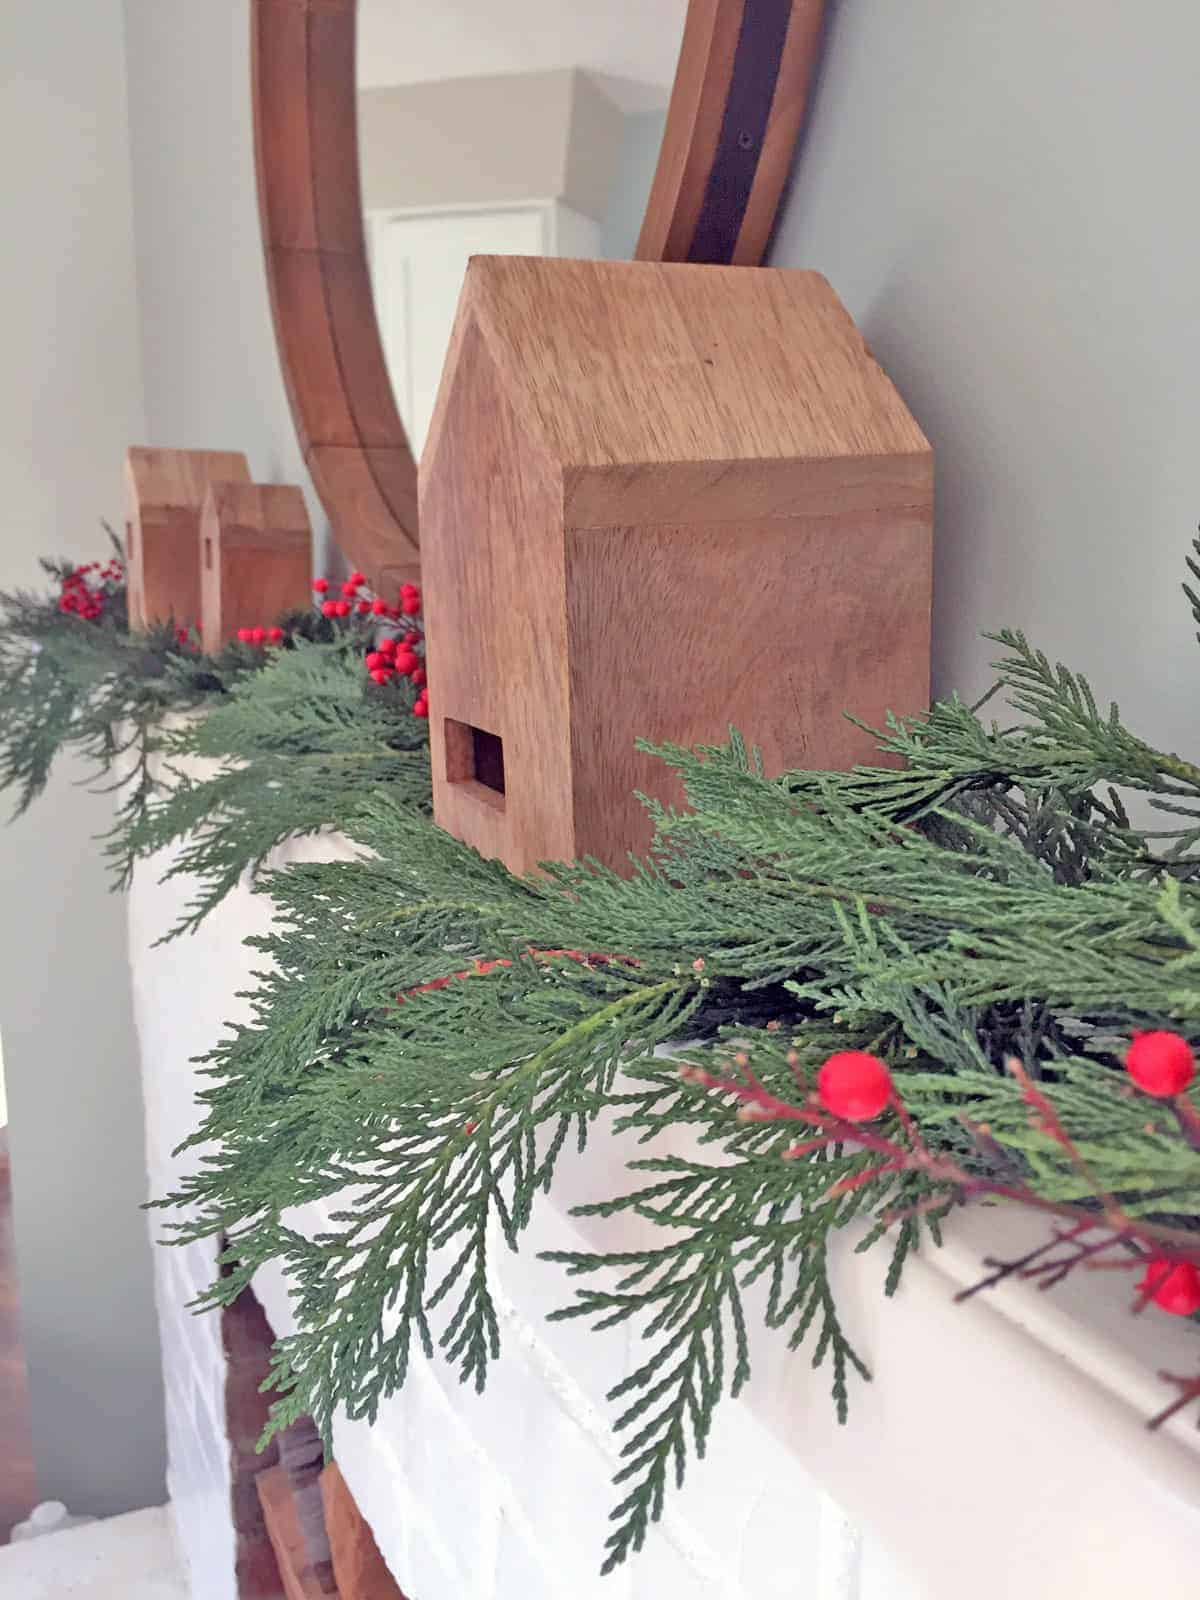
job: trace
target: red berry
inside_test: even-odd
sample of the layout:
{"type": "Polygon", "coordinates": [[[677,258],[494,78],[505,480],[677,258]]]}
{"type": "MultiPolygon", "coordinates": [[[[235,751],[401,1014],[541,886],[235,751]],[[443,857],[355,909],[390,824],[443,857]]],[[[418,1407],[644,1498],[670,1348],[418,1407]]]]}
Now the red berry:
{"type": "Polygon", "coordinates": [[[379,651],[371,651],[365,657],[365,663],[366,669],[370,672],[387,666],[387,660],[384,654],[379,651]]]}
{"type": "Polygon", "coordinates": [[[1200,1310],[1200,1269],[1189,1263],[1173,1263],[1161,1258],[1151,1258],[1139,1286],[1142,1296],[1173,1315],[1191,1315],[1200,1310]]]}
{"type": "Polygon", "coordinates": [[[383,600],[377,597],[371,604],[371,610],[375,615],[382,616],[387,615],[388,609],[387,603],[383,600]]]}
{"type": "Polygon", "coordinates": [[[265,627],[258,626],[253,629],[253,640],[254,644],[259,645],[265,644],[267,637],[267,631],[265,627]]]}
{"type": "Polygon", "coordinates": [[[405,616],[414,616],[420,613],[421,607],[421,601],[419,595],[405,596],[402,600],[400,609],[405,616]]]}
{"type": "Polygon", "coordinates": [[[406,675],[415,670],[419,665],[419,658],[410,651],[398,651],[394,657],[394,666],[397,671],[406,675]]]}
{"type": "Polygon", "coordinates": [[[411,674],[412,682],[418,687],[424,687],[427,682],[427,675],[424,667],[418,666],[411,674]]]}
{"type": "Polygon", "coordinates": [[[381,685],[386,684],[393,675],[391,671],[385,668],[375,668],[370,671],[370,676],[376,683],[381,685]]]}
{"type": "Polygon", "coordinates": [[[418,700],[413,707],[413,714],[418,717],[423,719],[428,717],[429,711],[427,703],[422,700],[418,700]]]}
{"type": "Polygon", "coordinates": [[[267,638],[270,643],[276,645],[283,643],[286,637],[284,628],[278,626],[273,626],[268,631],[267,638]]]}
{"type": "Polygon", "coordinates": [[[351,611],[351,607],[348,601],[344,599],[335,602],[335,613],[338,617],[343,618],[349,615],[351,611]]]}
{"type": "Polygon", "coordinates": [[[419,587],[411,583],[405,583],[400,586],[399,592],[402,598],[406,598],[419,595],[419,587]]]}
{"type": "Polygon", "coordinates": [[[354,596],[357,592],[359,584],[351,579],[344,582],[341,586],[342,595],[348,598],[354,596]]]}
{"type": "Polygon", "coordinates": [[[416,631],[410,631],[404,636],[403,643],[406,647],[411,648],[421,643],[421,634],[416,631]]]}
{"type": "Polygon", "coordinates": [[[253,629],[243,627],[237,630],[237,636],[238,642],[249,644],[253,642],[253,629]]]}
{"type": "Polygon", "coordinates": [[[349,576],[348,582],[356,588],[360,587],[365,584],[366,580],[365,575],[360,571],[356,569],[349,576]]]}
{"type": "Polygon", "coordinates": [[[371,603],[361,599],[356,606],[357,613],[361,615],[367,615],[371,613],[371,603]]]}
{"type": "Polygon", "coordinates": [[[330,586],[327,578],[321,577],[314,580],[312,587],[314,591],[319,594],[324,594],[328,592],[330,586]]]}
{"type": "Polygon", "coordinates": [[[335,617],[338,613],[338,601],[327,600],[322,603],[321,610],[323,615],[328,618],[335,617]]]}
{"type": "Polygon", "coordinates": [[[1132,1079],[1147,1094],[1161,1098],[1172,1098],[1186,1090],[1194,1078],[1196,1067],[1194,1054],[1188,1042],[1177,1033],[1165,1029],[1136,1034],[1126,1056],[1126,1067],[1132,1079]]]}
{"type": "Polygon", "coordinates": [[[818,1075],[818,1092],[825,1107],[836,1116],[854,1122],[871,1120],[882,1112],[892,1096],[892,1081],[887,1065],[874,1055],[860,1050],[834,1053],[823,1064],[818,1075]]]}
{"type": "Polygon", "coordinates": [[[378,648],[379,652],[384,655],[390,657],[395,655],[397,648],[396,639],[388,637],[379,642],[378,648]]]}

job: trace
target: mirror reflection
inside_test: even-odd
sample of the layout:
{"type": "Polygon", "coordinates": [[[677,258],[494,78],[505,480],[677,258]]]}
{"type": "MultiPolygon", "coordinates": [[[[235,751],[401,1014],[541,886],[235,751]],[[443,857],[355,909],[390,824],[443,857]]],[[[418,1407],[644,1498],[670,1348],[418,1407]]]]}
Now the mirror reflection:
{"type": "Polygon", "coordinates": [[[357,68],[363,205],[380,328],[399,410],[417,456],[425,440],[467,261],[472,254],[530,254],[619,259],[633,256],[659,151],[688,0],[606,0],[602,6],[581,6],[574,0],[441,0],[434,9],[409,0],[360,0],[357,68]]]}

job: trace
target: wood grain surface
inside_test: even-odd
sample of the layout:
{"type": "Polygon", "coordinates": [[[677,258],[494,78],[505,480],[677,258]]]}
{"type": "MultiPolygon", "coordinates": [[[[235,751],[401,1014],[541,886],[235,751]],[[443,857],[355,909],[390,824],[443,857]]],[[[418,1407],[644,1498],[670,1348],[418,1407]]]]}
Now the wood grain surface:
{"type": "Polygon", "coordinates": [[[210,481],[250,482],[247,460],[241,452],[167,450],[133,446],[128,450],[125,467],[129,514],[126,529],[126,551],[130,625],[144,630],[151,622],[174,619],[180,625],[200,621],[200,516],[210,481]]]}
{"type": "Polygon", "coordinates": [[[321,1488],[325,1511],[325,1522],[333,1557],[334,1571],[341,1600],[406,1600],[384,1561],[370,1527],[360,1511],[337,1464],[332,1462],[322,1473],[321,1488]]]}
{"type": "MultiPolygon", "coordinates": [[[[418,574],[418,471],[392,395],[368,273],[358,155],[355,58],[356,0],[251,0],[254,119],[259,202],[266,269],[280,358],[295,424],[313,481],[344,555],[384,590],[418,574]]],[[[660,158],[638,247],[638,258],[757,264],[766,248],[803,118],[821,35],[825,0],[691,0],[660,158]]]]}
{"type": "Polygon", "coordinates": [[[633,747],[637,737],[693,744],[723,742],[732,723],[762,749],[768,769],[847,766],[872,754],[871,738],[844,719],[847,708],[871,722],[928,703],[933,459],[927,442],[827,282],[815,273],[499,257],[471,263],[422,468],[422,515],[429,530],[424,561],[435,815],[441,826],[522,872],[543,859],[592,855],[620,869],[651,833],[633,790],[680,799],[667,769],[633,747]],[[478,733],[503,746],[503,793],[477,771],[478,733]]]}
{"type": "Polygon", "coordinates": [[[243,627],[271,625],[286,612],[305,608],[311,600],[312,556],[311,528],[302,490],[293,486],[210,482],[201,514],[199,559],[201,591],[202,640],[205,651],[214,653],[243,627]]]}
{"type": "Polygon", "coordinates": [[[637,259],[756,265],[764,258],[802,125],[823,31],[826,0],[691,0],[659,159],[638,244],[637,259]]]}
{"type": "Polygon", "coordinates": [[[336,1594],[336,1589],[323,1581],[311,1564],[287,1473],[281,1465],[259,1473],[255,1481],[263,1516],[278,1567],[279,1575],[287,1600],[318,1600],[336,1594]]]}
{"type": "Polygon", "coordinates": [[[295,425],[314,482],[343,553],[381,588],[417,573],[416,467],[394,400],[381,343],[368,269],[358,161],[354,2],[346,0],[252,0],[253,92],[259,206],[269,288],[280,358],[295,425]]]}

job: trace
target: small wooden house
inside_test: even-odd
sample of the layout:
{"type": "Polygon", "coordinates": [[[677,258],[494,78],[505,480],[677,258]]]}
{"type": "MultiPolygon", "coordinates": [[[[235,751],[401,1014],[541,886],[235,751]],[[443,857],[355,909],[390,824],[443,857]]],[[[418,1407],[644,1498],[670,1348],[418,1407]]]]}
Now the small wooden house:
{"type": "Polygon", "coordinates": [[[242,628],[273,624],[283,613],[304,608],[311,601],[312,533],[303,493],[299,487],[238,482],[214,482],[209,485],[201,516],[199,562],[201,593],[201,637],[205,651],[213,654],[242,628]]]}
{"type": "Polygon", "coordinates": [[[126,555],[130,625],[136,629],[173,619],[179,625],[197,624],[201,617],[199,529],[202,507],[210,481],[250,482],[250,471],[242,453],[132,447],[127,452],[126,473],[129,513],[126,528],[126,555]]]}
{"type": "Polygon", "coordinates": [[[723,743],[732,724],[761,749],[768,769],[843,767],[872,758],[872,739],[844,718],[847,710],[871,722],[928,704],[933,471],[931,448],[826,280],[806,271],[497,257],[471,262],[421,471],[421,518],[436,819],[445,829],[521,871],[543,860],[591,855],[618,868],[651,837],[636,791],[680,799],[673,776],[635,740],[723,743]]]}

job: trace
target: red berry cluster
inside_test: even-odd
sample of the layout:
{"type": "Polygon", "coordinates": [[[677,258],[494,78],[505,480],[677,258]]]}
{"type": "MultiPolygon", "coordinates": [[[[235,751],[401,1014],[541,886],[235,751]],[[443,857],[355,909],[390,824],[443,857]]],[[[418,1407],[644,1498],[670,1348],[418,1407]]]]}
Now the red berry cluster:
{"type": "Polygon", "coordinates": [[[285,630],[278,626],[267,627],[256,626],[239,628],[236,636],[239,643],[260,647],[267,645],[279,646],[285,642],[286,637],[285,630]]]}
{"type": "Polygon", "coordinates": [[[124,569],[118,561],[114,560],[104,564],[95,561],[75,568],[62,580],[58,609],[65,614],[74,614],[85,620],[93,621],[101,618],[114,592],[124,581],[124,569]]]}
{"type": "Polygon", "coordinates": [[[393,606],[372,593],[363,574],[355,570],[340,586],[341,598],[330,598],[332,584],[324,577],[315,580],[313,586],[323,616],[329,619],[347,620],[351,615],[376,619],[382,624],[406,620],[412,625],[402,636],[386,635],[365,656],[365,667],[371,680],[382,687],[397,677],[408,677],[418,691],[412,714],[421,719],[429,716],[428,690],[424,654],[424,634],[419,622],[422,605],[421,592],[415,584],[404,584],[399,591],[399,603],[393,606]]]}
{"type": "Polygon", "coordinates": [[[418,696],[413,708],[414,714],[420,717],[428,717],[428,698],[427,677],[422,656],[416,652],[423,644],[423,637],[418,630],[410,630],[402,638],[388,637],[381,640],[375,649],[367,653],[364,662],[369,675],[376,684],[384,685],[396,676],[408,677],[418,689],[418,696]]]}
{"type": "MultiPolygon", "coordinates": [[[[1177,1115],[1185,1128],[1196,1127],[1196,1109],[1186,1094],[1196,1075],[1195,1055],[1188,1041],[1170,1029],[1135,1033],[1125,1059],[1126,1071],[1139,1089],[1154,1098],[1174,1101],[1177,1115]]],[[[1200,1269],[1188,1262],[1173,1262],[1155,1257],[1148,1260],[1139,1288],[1143,1302],[1152,1303],[1171,1314],[1190,1316],[1200,1311],[1200,1269]]]]}
{"type": "MultiPolygon", "coordinates": [[[[829,1056],[818,1075],[818,1092],[827,1110],[849,1121],[871,1120],[887,1106],[893,1090],[887,1065],[869,1052],[847,1051],[829,1056]]],[[[1136,1033],[1125,1058],[1126,1069],[1136,1086],[1155,1098],[1177,1099],[1191,1086],[1196,1074],[1196,1059],[1190,1043],[1180,1035],[1168,1030],[1136,1033]]]]}
{"type": "MultiPolygon", "coordinates": [[[[1173,1100],[1180,1122],[1200,1133],[1196,1110],[1185,1094],[1196,1077],[1196,1059],[1189,1041],[1168,1029],[1135,1034],[1125,1059],[1127,1073],[1140,1090],[1155,1098],[1173,1100]]],[[[869,1052],[847,1051],[829,1056],[818,1072],[818,1097],[826,1110],[844,1121],[856,1123],[875,1119],[894,1099],[894,1086],[886,1064],[869,1052]]],[[[1145,1270],[1138,1287],[1143,1303],[1151,1303],[1173,1315],[1190,1316],[1200,1312],[1200,1268],[1191,1263],[1155,1256],[1145,1258],[1145,1270]]]]}
{"type": "Polygon", "coordinates": [[[330,580],[322,577],[314,580],[313,589],[317,595],[326,597],[320,601],[321,613],[328,618],[346,618],[353,614],[395,620],[418,615],[421,609],[420,594],[415,585],[407,584],[401,587],[399,605],[391,606],[381,598],[373,595],[369,589],[364,574],[356,570],[340,586],[341,598],[330,598],[332,586],[330,580]]]}

